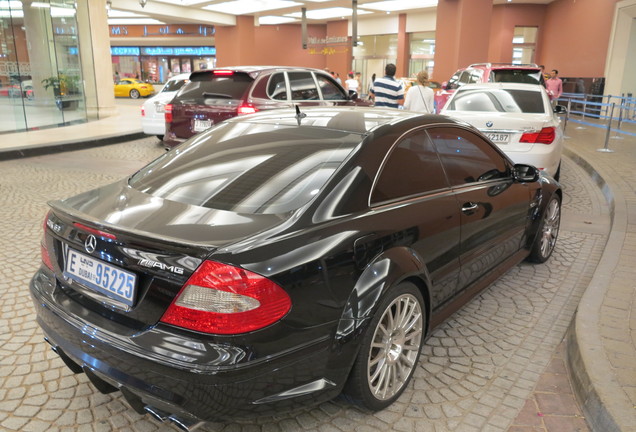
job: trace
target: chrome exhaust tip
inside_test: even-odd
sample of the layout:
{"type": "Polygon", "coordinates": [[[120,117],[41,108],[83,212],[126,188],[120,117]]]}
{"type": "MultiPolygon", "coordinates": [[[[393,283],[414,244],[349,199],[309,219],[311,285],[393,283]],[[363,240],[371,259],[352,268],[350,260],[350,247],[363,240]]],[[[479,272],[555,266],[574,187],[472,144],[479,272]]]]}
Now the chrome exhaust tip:
{"type": "Polygon", "coordinates": [[[180,430],[186,432],[191,432],[200,427],[204,422],[197,420],[191,419],[187,419],[173,415],[167,418],[180,430]]]}
{"type": "Polygon", "coordinates": [[[165,422],[167,421],[170,415],[170,414],[154,407],[147,405],[144,407],[144,411],[149,414],[158,421],[165,422]]]}

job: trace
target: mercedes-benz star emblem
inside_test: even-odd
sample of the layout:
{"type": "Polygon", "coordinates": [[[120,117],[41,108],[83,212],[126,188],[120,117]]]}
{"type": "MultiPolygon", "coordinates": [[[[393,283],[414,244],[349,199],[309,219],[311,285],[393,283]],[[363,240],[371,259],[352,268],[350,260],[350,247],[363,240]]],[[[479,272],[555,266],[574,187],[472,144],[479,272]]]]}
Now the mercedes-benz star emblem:
{"type": "Polygon", "coordinates": [[[89,253],[93,253],[95,250],[97,245],[97,241],[95,236],[93,235],[89,235],[86,239],[84,244],[85,250],[89,253]]]}
{"type": "Polygon", "coordinates": [[[491,127],[493,126],[493,122],[492,121],[488,121],[486,124],[487,127],[491,127]]]}

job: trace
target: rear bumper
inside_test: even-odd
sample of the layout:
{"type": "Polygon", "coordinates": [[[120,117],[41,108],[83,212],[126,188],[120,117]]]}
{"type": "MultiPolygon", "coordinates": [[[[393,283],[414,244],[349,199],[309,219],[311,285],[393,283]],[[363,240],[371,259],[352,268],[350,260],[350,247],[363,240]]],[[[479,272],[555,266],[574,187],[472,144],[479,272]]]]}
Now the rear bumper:
{"type": "MultiPolygon", "coordinates": [[[[296,409],[333,398],[339,393],[347,374],[346,367],[338,370],[328,366],[331,343],[327,338],[257,360],[239,362],[243,350],[239,347],[225,346],[206,342],[200,339],[188,339],[173,332],[150,350],[137,353],[139,345],[126,342],[139,336],[135,335],[126,338],[110,334],[66,314],[51,301],[46,291],[52,287],[46,286],[48,279],[38,272],[31,281],[30,288],[37,315],[37,320],[50,344],[74,372],[85,372],[101,392],[121,390],[132,407],[139,412],[157,412],[193,423],[200,421],[225,421],[237,417],[257,417],[296,409]],[[197,357],[196,350],[208,356],[215,350],[213,357],[226,361],[233,355],[237,357],[233,365],[221,366],[188,361],[188,356],[197,357]]],[[[154,332],[163,331],[155,327],[154,332]]]]}

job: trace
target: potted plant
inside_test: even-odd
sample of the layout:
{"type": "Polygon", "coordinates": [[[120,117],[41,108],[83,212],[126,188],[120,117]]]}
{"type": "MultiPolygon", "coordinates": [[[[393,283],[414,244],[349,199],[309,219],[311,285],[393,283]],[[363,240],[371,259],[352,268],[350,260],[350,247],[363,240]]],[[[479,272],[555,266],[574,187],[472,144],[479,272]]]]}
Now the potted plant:
{"type": "Polygon", "coordinates": [[[62,73],[61,74],[43,79],[42,82],[44,89],[52,88],[54,93],[56,104],[59,109],[71,108],[75,109],[77,107],[79,99],[79,77],[76,75],[69,75],[62,73]]]}

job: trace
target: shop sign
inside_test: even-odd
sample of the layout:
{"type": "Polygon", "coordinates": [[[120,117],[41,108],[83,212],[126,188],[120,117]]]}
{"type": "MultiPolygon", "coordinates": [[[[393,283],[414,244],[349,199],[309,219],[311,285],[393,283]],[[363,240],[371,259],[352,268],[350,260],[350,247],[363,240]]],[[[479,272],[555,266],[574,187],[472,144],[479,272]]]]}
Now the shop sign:
{"type": "Polygon", "coordinates": [[[216,56],[216,47],[111,47],[111,55],[116,56],[137,56],[141,55],[156,56],[192,56],[197,57],[216,56]]]}
{"type": "Polygon", "coordinates": [[[323,38],[308,36],[308,45],[312,45],[317,46],[315,45],[327,46],[348,45],[349,41],[348,36],[327,36],[323,38]]]}
{"type": "Polygon", "coordinates": [[[196,56],[200,57],[207,56],[216,56],[216,47],[141,47],[141,55],[164,56],[196,56]]]}
{"type": "Polygon", "coordinates": [[[140,51],[139,47],[111,47],[111,55],[120,56],[138,56],[140,55],[140,51]]]}
{"type": "Polygon", "coordinates": [[[185,36],[195,36],[206,37],[215,35],[215,27],[203,25],[187,25],[150,25],[110,26],[110,35],[113,37],[162,37],[185,36]]]}

